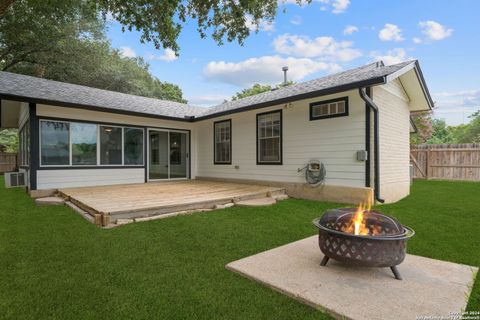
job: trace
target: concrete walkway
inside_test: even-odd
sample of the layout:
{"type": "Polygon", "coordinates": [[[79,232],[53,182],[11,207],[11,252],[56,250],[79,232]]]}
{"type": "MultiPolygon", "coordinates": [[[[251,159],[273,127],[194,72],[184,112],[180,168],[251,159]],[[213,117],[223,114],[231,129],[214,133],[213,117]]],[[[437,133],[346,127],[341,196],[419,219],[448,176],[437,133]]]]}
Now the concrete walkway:
{"type": "Polygon", "coordinates": [[[369,268],[349,267],[331,260],[325,268],[319,265],[323,256],[318,246],[318,237],[314,236],[296,242],[229,263],[226,268],[259,282],[311,306],[329,313],[338,318],[374,320],[399,319],[418,319],[422,316],[445,316],[465,309],[478,268],[411,255],[407,255],[406,259],[398,268],[404,280],[395,280],[389,268],[369,268]]]}

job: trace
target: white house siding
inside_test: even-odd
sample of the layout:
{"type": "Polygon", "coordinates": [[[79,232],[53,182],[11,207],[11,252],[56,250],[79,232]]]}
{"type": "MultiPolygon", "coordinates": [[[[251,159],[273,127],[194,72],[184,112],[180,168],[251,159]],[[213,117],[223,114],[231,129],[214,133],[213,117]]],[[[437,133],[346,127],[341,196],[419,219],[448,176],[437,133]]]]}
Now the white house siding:
{"type": "Polygon", "coordinates": [[[394,202],[408,195],[410,191],[409,168],[409,130],[410,122],[409,99],[402,87],[400,81],[396,80],[387,84],[373,88],[373,99],[379,108],[379,122],[380,126],[379,130],[380,164],[380,195],[387,202],[394,202]]]}
{"type": "Polygon", "coordinates": [[[342,94],[329,95],[316,98],[298,101],[287,105],[282,105],[224,116],[196,123],[197,135],[197,175],[203,177],[304,183],[304,172],[297,173],[297,169],[304,167],[310,159],[318,159],[326,165],[326,184],[355,187],[365,187],[365,163],[356,159],[356,151],[365,149],[365,103],[359,96],[357,91],[350,91],[342,94]],[[256,114],[279,109],[283,110],[283,165],[256,165],[256,114]],[[225,119],[232,119],[232,165],[213,165],[213,122],[225,119]],[[309,103],[337,98],[349,96],[349,116],[309,121],[309,103]]]}
{"type": "Polygon", "coordinates": [[[37,189],[51,189],[71,187],[77,187],[103,185],[125,184],[132,183],[144,183],[144,168],[128,168],[126,169],[78,169],[56,170],[37,170],[37,189]]]}
{"type": "MultiPolygon", "coordinates": [[[[133,183],[143,183],[145,180],[145,173],[143,168],[131,168],[125,167],[118,169],[72,169],[50,170],[43,168],[37,171],[37,189],[45,189],[67,187],[102,185],[133,183]]],[[[150,118],[87,110],[78,108],[70,108],[38,104],[37,107],[37,116],[41,119],[45,117],[64,119],[70,121],[80,120],[89,121],[93,123],[102,122],[123,125],[142,126],[152,128],[162,128],[191,130],[191,140],[195,141],[196,132],[193,123],[165,120],[152,117],[150,118]]],[[[193,179],[196,174],[196,144],[191,142],[191,175],[193,179]]]]}

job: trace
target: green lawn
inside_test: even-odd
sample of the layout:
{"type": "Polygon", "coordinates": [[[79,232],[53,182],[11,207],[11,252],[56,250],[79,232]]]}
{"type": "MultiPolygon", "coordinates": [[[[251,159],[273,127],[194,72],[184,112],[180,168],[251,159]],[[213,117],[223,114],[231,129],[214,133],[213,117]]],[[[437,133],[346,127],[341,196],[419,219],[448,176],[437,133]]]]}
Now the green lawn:
{"type": "MultiPolygon", "coordinates": [[[[104,319],[108,318],[163,319],[331,319],[325,315],[292,299],[226,270],[224,266],[229,262],[315,234],[311,221],[326,209],[336,205],[302,200],[286,200],[272,207],[256,208],[234,208],[129,225],[109,230],[99,229],[65,207],[36,207],[23,191],[18,189],[4,189],[1,178],[0,197],[0,318],[19,319],[104,319]]],[[[422,181],[414,184],[411,196],[396,204],[383,206],[382,210],[397,217],[405,224],[414,228],[418,234],[409,242],[409,252],[415,254],[472,265],[480,266],[480,183],[462,183],[422,181]]],[[[480,285],[478,280],[469,302],[469,310],[480,310],[480,285]]]]}

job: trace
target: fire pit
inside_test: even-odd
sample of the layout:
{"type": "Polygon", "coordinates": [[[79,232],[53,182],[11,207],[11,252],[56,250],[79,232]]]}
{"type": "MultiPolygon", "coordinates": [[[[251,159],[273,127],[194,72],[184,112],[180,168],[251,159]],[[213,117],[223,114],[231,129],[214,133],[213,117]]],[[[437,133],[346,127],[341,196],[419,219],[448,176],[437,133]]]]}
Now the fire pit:
{"type": "Polygon", "coordinates": [[[321,217],[312,222],[319,230],[319,246],[324,255],[321,265],[325,266],[330,258],[351,265],[370,267],[390,267],[396,279],[402,279],[396,266],[404,260],[406,253],[406,241],[415,234],[411,228],[402,225],[396,220],[377,211],[366,210],[361,206],[357,208],[348,208],[327,210],[321,217]]]}

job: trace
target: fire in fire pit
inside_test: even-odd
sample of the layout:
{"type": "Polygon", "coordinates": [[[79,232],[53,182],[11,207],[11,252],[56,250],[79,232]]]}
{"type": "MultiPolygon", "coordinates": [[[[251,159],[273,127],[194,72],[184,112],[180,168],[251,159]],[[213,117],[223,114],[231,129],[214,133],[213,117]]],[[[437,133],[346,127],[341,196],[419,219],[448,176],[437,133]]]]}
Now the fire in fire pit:
{"type": "Polygon", "coordinates": [[[342,262],[353,265],[371,267],[390,267],[396,279],[402,280],[396,266],[404,260],[406,253],[406,241],[415,234],[411,228],[402,225],[395,219],[379,212],[370,210],[370,206],[361,204],[358,208],[347,208],[327,210],[321,217],[312,221],[319,230],[319,246],[324,255],[321,265],[325,266],[330,258],[342,262]]]}

